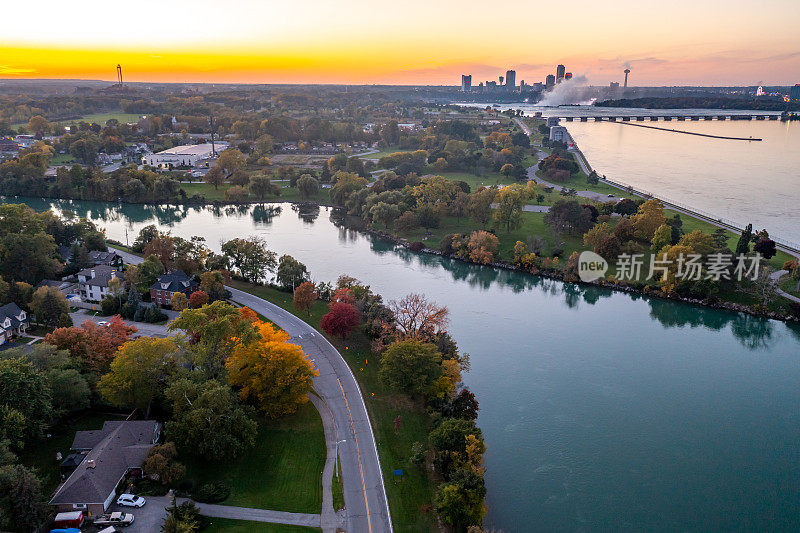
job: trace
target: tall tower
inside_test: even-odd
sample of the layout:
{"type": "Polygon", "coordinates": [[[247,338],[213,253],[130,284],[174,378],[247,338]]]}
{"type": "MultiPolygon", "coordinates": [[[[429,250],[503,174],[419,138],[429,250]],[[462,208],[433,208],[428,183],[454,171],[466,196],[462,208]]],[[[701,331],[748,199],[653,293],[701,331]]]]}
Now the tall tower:
{"type": "Polygon", "coordinates": [[[556,83],[559,83],[564,79],[565,75],[565,67],[562,63],[557,66],[556,73],[556,83]]]}
{"type": "Polygon", "coordinates": [[[472,75],[462,75],[461,78],[461,88],[462,92],[469,92],[471,89],[472,75]]]}
{"type": "Polygon", "coordinates": [[[624,88],[627,88],[628,84],[628,76],[630,72],[630,69],[628,68],[627,67],[624,71],[625,76],[624,81],[624,88]]]}
{"type": "Polygon", "coordinates": [[[120,64],[118,64],[116,68],[118,84],[121,88],[123,84],[122,69],[120,64]]]}

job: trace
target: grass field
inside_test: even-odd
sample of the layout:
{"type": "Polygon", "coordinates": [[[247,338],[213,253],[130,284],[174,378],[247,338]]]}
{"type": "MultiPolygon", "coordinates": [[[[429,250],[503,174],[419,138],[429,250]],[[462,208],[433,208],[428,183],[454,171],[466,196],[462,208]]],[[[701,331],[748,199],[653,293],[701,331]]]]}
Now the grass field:
{"type": "MultiPolygon", "coordinates": [[[[426,472],[420,470],[410,462],[411,447],[414,442],[426,442],[428,437],[429,419],[422,405],[411,401],[404,395],[389,393],[378,380],[376,358],[369,348],[369,339],[359,330],[343,341],[337,338],[328,338],[344,357],[356,376],[365,399],[375,434],[395,531],[411,532],[436,530],[433,513],[428,511],[432,503],[433,487],[426,472]],[[392,469],[404,469],[403,481],[393,480],[392,469]],[[394,422],[399,415],[402,421],[400,430],[395,433],[394,422]]],[[[293,313],[319,330],[319,320],[327,311],[327,303],[316,301],[308,314],[294,310],[291,295],[268,287],[257,287],[239,282],[232,282],[233,286],[265,299],[293,313]]]]}
{"type": "MultiPolygon", "coordinates": [[[[207,201],[225,201],[225,191],[232,186],[226,183],[215,189],[214,186],[206,183],[182,183],[181,186],[189,197],[195,194],[203,195],[207,201]]],[[[265,201],[300,201],[301,199],[297,187],[282,186],[281,196],[269,195],[265,197],[265,201]]],[[[327,190],[320,190],[318,198],[322,198],[327,196],[327,190]]],[[[258,199],[251,194],[247,201],[255,201],[258,199]]]]}
{"type": "Polygon", "coordinates": [[[43,492],[48,496],[55,490],[60,482],[60,472],[59,463],[56,459],[56,455],[59,451],[65,458],[69,453],[70,447],[74,439],[76,430],[100,430],[106,420],[119,420],[125,418],[120,415],[88,411],[74,418],[63,421],[50,430],[51,438],[30,444],[18,455],[21,463],[26,466],[35,468],[42,483],[43,492]]]}
{"type": "Polygon", "coordinates": [[[66,120],[56,122],[67,126],[73,122],[78,123],[80,122],[95,123],[105,126],[106,122],[112,119],[117,119],[120,123],[138,122],[141,116],[141,115],[133,113],[115,112],[109,112],[105,113],[98,113],[86,115],[75,119],[66,120]]]}
{"type": "Polygon", "coordinates": [[[208,526],[203,529],[203,533],[309,533],[321,531],[321,529],[301,526],[268,523],[252,521],[217,518],[208,518],[207,521],[208,526]]]}
{"type": "Polygon", "coordinates": [[[413,151],[411,150],[405,150],[398,147],[391,147],[389,148],[383,149],[376,152],[357,156],[364,159],[379,159],[382,157],[398,152],[413,151]]]}
{"type": "Polygon", "coordinates": [[[69,154],[55,154],[50,160],[50,165],[63,165],[72,164],[76,163],[75,159],[69,154]]]}
{"type": "Polygon", "coordinates": [[[322,421],[314,406],[308,401],[296,413],[277,420],[259,419],[259,428],[255,446],[237,459],[214,462],[188,457],[181,457],[187,468],[186,478],[194,481],[195,485],[221,480],[231,488],[231,494],[222,504],[303,513],[321,513],[322,493],[321,473],[324,466],[326,451],[322,421]]]}

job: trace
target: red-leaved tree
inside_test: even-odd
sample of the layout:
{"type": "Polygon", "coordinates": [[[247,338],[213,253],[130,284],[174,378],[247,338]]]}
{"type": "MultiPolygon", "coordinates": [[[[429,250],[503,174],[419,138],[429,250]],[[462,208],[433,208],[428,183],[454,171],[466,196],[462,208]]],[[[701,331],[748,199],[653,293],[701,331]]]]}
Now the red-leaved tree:
{"type": "Polygon", "coordinates": [[[119,346],[130,340],[133,334],[137,332],[137,328],[124,322],[118,314],[109,320],[107,325],[101,326],[94,322],[88,320],[78,327],[59,328],[45,336],[44,341],[70,353],[80,363],[83,371],[102,373],[106,372],[119,346]]]}
{"type": "Polygon", "coordinates": [[[333,336],[339,336],[344,339],[354,329],[359,325],[360,313],[353,304],[337,301],[332,301],[329,306],[329,312],[322,317],[320,325],[325,332],[333,336]]]}
{"type": "Polygon", "coordinates": [[[189,302],[189,308],[196,309],[201,307],[209,302],[209,297],[207,293],[201,290],[197,290],[190,295],[189,302]]]}

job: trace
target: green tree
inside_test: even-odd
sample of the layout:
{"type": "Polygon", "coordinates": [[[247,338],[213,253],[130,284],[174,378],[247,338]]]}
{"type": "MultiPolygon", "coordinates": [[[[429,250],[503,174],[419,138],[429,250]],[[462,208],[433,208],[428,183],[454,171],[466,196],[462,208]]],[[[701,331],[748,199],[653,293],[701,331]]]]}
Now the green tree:
{"type": "Polygon", "coordinates": [[[735,255],[747,255],[750,251],[750,242],[752,239],[752,224],[748,224],[745,228],[736,244],[735,255]]]}
{"type": "Polygon", "coordinates": [[[354,173],[339,171],[334,176],[335,183],[330,190],[330,196],[331,200],[335,205],[344,206],[347,200],[352,193],[358,190],[365,188],[368,182],[365,178],[361,177],[354,173]]]}
{"type": "Polygon", "coordinates": [[[166,396],[172,405],[173,418],[165,425],[166,437],[186,452],[209,460],[229,460],[238,456],[245,450],[253,446],[258,425],[251,417],[248,409],[240,405],[230,387],[215,380],[200,382],[180,378],[166,389],[166,396]]]}
{"type": "Polygon", "coordinates": [[[274,194],[275,190],[275,187],[268,176],[262,175],[257,175],[250,181],[250,190],[262,203],[267,195],[274,194]]]}
{"type": "Polygon", "coordinates": [[[216,191],[220,185],[224,184],[225,180],[225,173],[219,165],[213,165],[205,174],[203,178],[206,183],[215,187],[216,191]]]}
{"type": "Polygon", "coordinates": [[[524,189],[519,185],[513,185],[502,188],[496,195],[497,207],[494,212],[494,220],[502,226],[505,226],[507,232],[520,227],[522,223],[522,210],[526,197],[524,189]]]}
{"type": "Polygon", "coordinates": [[[276,281],[285,289],[294,291],[296,287],[309,280],[310,278],[307,268],[304,264],[289,255],[284,255],[280,257],[276,274],[276,281]]]}
{"type": "MultiPolygon", "coordinates": [[[[150,286],[156,282],[160,276],[164,274],[165,270],[161,261],[157,255],[153,254],[146,257],[144,261],[138,265],[136,271],[137,275],[135,280],[130,280],[136,285],[136,289],[141,293],[148,293],[150,286]]],[[[129,303],[131,303],[131,296],[129,295],[129,303]]]]}
{"type": "Polygon", "coordinates": [[[229,258],[233,267],[237,269],[241,277],[251,282],[257,282],[262,280],[276,267],[276,253],[267,249],[265,241],[261,238],[256,236],[252,236],[248,238],[236,238],[224,243],[221,248],[224,255],[229,258]]]}
{"type": "Polygon", "coordinates": [[[369,213],[372,219],[376,222],[383,224],[384,227],[388,229],[392,223],[400,216],[400,210],[398,206],[393,204],[389,204],[384,202],[379,202],[371,208],[369,213]]]}
{"type": "Polygon", "coordinates": [[[0,467],[0,530],[27,533],[38,530],[47,520],[50,510],[41,487],[41,483],[33,472],[26,467],[18,464],[0,467]]]}
{"type": "Polygon", "coordinates": [[[44,324],[47,328],[52,328],[56,327],[62,314],[69,314],[70,308],[65,296],[58,288],[46,286],[42,286],[34,292],[30,307],[39,323],[44,324]]]}
{"type": "Polygon", "coordinates": [[[257,335],[251,320],[243,311],[223,301],[216,301],[196,309],[186,309],[166,327],[171,331],[185,331],[193,341],[186,348],[193,366],[210,378],[216,378],[222,375],[225,361],[230,355],[234,346],[240,342],[246,344],[253,341],[257,335]]]}
{"type": "Polygon", "coordinates": [[[99,393],[111,404],[121,407],[142,409],[145,418],[149,418],[152,403],[165,388],[171,375],[176,371],[178,359],[178,349],[174,339],[168,338],[140,337],[121,346],[111,362],[109,372],[102,376],[98,384],[99,393]]]}
{"type": "Polygon", "coordinates": [[[297,187],[302,197],[305,201],[317,196],[320,186],[319,181],[309,174],[303,174],[297,181],[297,187]]]}
{"type": "Polygon", "coordinates": [[[45,429],[53,419],[53,411],[51,391],[43,375],[29,362],[19,358],[13,358],[0,360],[0,407],[12,409],[21,415],[23,424],[21,437],[25,440],[32,440],[42,438],[45,429]]]}
{"type": "Polygon", "coordinates": [[[651,241],[651,251],[654,253],[658,253],[666,246],[672,246],[672,229],[668,224],[663,224],[656,229],[656,230],[651,241]]]}
{"type": "Polygon", "coordinates": [[[492,211],[491,205],[494,201],[496,190],[488,188],[483,188],[470,195],[470,201],[467,210],[470,217],[484,227],[490,218],[492,211]]]}
{"type": "Polygon", "coordinates": [[[143,466],[145,472],[149,475],[156,475],[162,484],[169,485],[176,483],[185,475],[185,467],[176,461],[178,454],[174,443],[170,442],[164,442],[166,443],[154,446],[149,450],[143,466]]]}
{"type": "Polygon", "coordinates": [[[380,378],[390,388],[407,393],[414,396],[425,394],[442,374],[442,356],[438,351],[435,345],[414,340],[407,340],[392,344],[384,352],[381,358],[380,378]]]}

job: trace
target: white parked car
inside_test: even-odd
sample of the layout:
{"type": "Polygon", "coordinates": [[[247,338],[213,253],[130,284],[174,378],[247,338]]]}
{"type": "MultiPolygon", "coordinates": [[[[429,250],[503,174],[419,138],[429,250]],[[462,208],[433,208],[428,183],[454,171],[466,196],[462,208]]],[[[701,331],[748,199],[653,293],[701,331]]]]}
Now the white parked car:
{"type": "Polygon", "coordinates": [[[98,321],[98,326],[105,327],[111,326],[109,325],[111,324],[107,321],[100,321],[99,323],[98,321]]]}
{"type": "Polygon", "coordinates": [[[117,504],[122,506],[137,507],[143,507],[146,502],[145,498],[131,494],[126,493],[119,496],[117,500],[117,504]]]}

